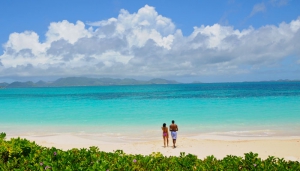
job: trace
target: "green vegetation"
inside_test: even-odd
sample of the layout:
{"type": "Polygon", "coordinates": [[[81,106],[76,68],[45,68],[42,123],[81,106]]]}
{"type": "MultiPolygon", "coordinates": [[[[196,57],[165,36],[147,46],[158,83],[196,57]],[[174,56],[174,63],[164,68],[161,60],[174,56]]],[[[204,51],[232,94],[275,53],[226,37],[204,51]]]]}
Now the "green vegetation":
{"type": "Polygon", "coordinates": [[[235,156],[227,156],[221,160],[216,159],[214,156],[209,156],[202,160],[191,154],[185,155],[185,153],[181,153],[179,157],[172,156],[168,157],[164,156],[160,153],[153,153],[149,155],[134,155],[126,154],[122,151],[118,150],[113,153],[99,151],[98,147],[91,147],[88,149],[72,149],[67,151],[63,151],[54,147],[50,148],[43,147],[36,144],[25,139],[17,138],[13,138],[9,140],[5,140],[6,133],[0,133],[0,170],[54,170],[66,170],[64,171],[73,170],[102,170],[107,171],[118,170],[122,170],[126,171],[131,170],[145,171],[152,170],[173,170],[177,171],[184,170],[257,170],[255,171],[264,170],[300,170],[300,163],[296,161],[286,161],[282,159],[274,157],[270,157],[264,160],[258,157],[258,155],[251,152],[245,154],[244,158],[235,156]]]}

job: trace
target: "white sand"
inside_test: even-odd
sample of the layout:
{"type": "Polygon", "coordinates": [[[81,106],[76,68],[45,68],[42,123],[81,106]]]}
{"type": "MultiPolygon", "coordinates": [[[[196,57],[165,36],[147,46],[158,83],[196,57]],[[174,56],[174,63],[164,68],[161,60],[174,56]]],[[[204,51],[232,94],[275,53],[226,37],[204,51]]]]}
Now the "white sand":
{"type": "MultiPolygon", "coordinates": [[[[112,152],[119,149],[123,150],[126,154],[137,154],[148,155],[154,152],[159,152],[166,156],[179,156],[181,152],[190,153],[196,155],[202,159],[210,155],[214,155],[216,158],[221,159],[227,155],[234,155],[243,157],[245,153],[251,152],[258,153],[263,160],[269,156],[273,156],[289,160],[300,161],[300,137],[240,137],[218,136],[206,134],[196,136],[184,137],[180,137],[180,133],[177,142],[177,148],[173,149],[171,139],[169,139],[169,147],[164,148],[162,138],[158,137],[152,140],[136,141],[128,140],[124,141],[117,137],[104,137],[96,139],[92,137],[87,137],[69,134],[60,134],[58,135],[37,136],[21,135],[17,135],[19,136],[35,142],[40,145],[47,147],[54,147],[65,150],[76,148],[87,148],[91,146],[98,146],[101,151],[112,152]]],[[[14,136],[7,135],[7,139],[14,137],[14,136]]]]}

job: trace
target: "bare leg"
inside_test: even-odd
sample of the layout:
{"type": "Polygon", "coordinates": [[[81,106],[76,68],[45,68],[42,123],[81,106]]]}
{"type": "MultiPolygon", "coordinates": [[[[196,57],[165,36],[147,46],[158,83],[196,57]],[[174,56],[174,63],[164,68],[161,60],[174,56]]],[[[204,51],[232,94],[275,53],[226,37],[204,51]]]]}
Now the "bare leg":
{"type": "Polygon", "coordinates": [[[167,138],[167,147],[169,143],[169,141],[168,136],[167,138]]]}
{"type": "Polygon", "coordinates": [[[173,148],[176,148],[176,145],[175,147],[176,143],[176,139],[173,139],[173,148]]]}
{"type": "Polygon", "coordinates": [[[174,148],[176,148],[176,138],[174,141],[174,148]]]}

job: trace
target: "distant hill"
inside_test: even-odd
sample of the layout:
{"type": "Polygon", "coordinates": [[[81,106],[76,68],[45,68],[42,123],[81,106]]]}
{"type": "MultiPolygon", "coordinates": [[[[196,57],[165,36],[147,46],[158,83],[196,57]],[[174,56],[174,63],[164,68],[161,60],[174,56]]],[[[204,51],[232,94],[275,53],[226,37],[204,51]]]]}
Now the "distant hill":
{"type": "Polygon", "coordinates": [[[174,81],[167,80],[158,78],[154,79],[152,79],[147,82],[149,84],[178,84],[178,82],[174,81]]]}
{"type": "Polygon", "coordinates": [[[25,82],[14,82],[6,86],[8,88],[14,88],[29,87],[35,87],[35,83],[32,82],[32,81],[29,81],[25,82]]]}
{"type": "Polygon", "coordinates": [[[179,84],[178,82],[170,80],[160,79],[161,78],[152,79],[148,81],[143,81],[132,79],[123,79],[103,78],[97,78],[77,77],[69,77],[65,78],[60,78],[53,82],[49,82],[39,81],[35,83],[31,81],[23,82],[14,82],[10,84],[6,83],[0,83],[0,87],[12,88],[31,87],[58,87],[77,86],[96,86],[117,85],[137,85],[158,84],[179,84]]]}
{"type": "Polygon", "coordinates": [[[0,83],[0,88],[3,88],[9,85],[8,83],[0,83]]]}
{"type": "Polygon", "coordinates": [[[43,87],[48,85],[48,83],[40,80],[41,81],[36,82],[35,85],[35,86],[39,87],[43,87]]]}
{"type": "Polygon", "coordinates": [[[204,82],[197,81],[193,81],[192,84],[200,84],[204,82]]]}
{"type": "Polygon", "coordinates": [[[264,81],[259,81],[262,82],[299,82],[300,80],[296,80],[282,79],[278,79],[280,80],[276,80],[264,81]]]}

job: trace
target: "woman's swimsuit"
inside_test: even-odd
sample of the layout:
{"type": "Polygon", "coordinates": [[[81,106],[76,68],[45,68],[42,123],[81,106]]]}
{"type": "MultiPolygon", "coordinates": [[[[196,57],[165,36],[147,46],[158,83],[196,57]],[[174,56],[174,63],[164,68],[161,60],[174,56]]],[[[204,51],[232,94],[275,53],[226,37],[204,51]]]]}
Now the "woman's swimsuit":
{"type": "Polygon", "coordinates": [[[163,132],[163,136],[168,136],[168,133],[167,132],[163,132]]]}

